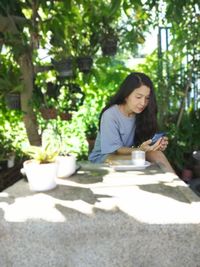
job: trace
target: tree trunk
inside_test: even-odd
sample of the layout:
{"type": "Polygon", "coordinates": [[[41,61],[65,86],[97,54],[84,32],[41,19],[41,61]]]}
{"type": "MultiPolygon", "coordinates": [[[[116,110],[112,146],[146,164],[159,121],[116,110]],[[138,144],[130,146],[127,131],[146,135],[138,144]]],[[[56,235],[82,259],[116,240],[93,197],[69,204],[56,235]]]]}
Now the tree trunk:
{"type": "Polygon", "coordinates": [[[31,56],[29,52],[27,52],[20,56],[19,61],[20,66],[22,74],[24,89],[22,93],[21,94],[21,105],[22,111],[24,114],[24,122],[28,138],[29,141],[31,145],[35,145],[37,146],[41,145],[41,137],[38,132],[38,126],[36,116],[33,110],[32,102],[33,90],[33,74],[34,76],[32,61],[31,56]]]}

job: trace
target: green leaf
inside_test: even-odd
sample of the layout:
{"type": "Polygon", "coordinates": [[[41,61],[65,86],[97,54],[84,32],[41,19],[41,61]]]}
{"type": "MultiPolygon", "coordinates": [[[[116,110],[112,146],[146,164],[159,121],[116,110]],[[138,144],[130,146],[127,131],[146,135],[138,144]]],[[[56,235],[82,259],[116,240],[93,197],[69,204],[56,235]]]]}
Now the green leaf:
{"type": "Polygon", "coordinates": [[[108,17],[110,18],[115,15],[115,14],[119,9],[121,4],[121,0],[112,0],[111,7],[109,11],[109,16],[108,17]]]}
{"type": "Polygon", "coordinates": [[[29,146],[26,150],[25,148],[24,153],[31,157],[33,159],[39,162],[40,163],[45,163],[54,162],[60,151],[57,147],[52,147],[50,143],[48,143],[44,146],[39,147],[37,146],[29,146]]]}
{"type": "Polygon", "coordinates": [[[66,10],[70,11],[72,8],[72,0],[64,0],[63,3],[66,9],[66,10]]]}

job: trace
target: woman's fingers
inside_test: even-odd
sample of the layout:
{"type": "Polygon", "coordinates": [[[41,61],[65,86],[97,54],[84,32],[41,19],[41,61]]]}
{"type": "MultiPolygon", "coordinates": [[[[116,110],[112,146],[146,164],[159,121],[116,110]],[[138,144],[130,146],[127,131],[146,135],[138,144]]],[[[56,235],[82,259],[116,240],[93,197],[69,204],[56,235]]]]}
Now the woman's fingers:
{"type": "Polygon", "coordinates": [[[159,138],[157,142],[153,145],[151,147],[153,152],[154,151],[161,150],[159,149],[163,146],[161,144],[162,138],[163,137],[159,138]]]}
{"type": "Polygon", "coordinates": [[[140,149],[146,152],[149,151],[151,151],[152,150],[150,145],[151,143],[151,139],[148,140],[144,142],[140,145],[140,149]]]}
{"type": "Polygon", "coordinates": [[[168,138],[166,137],[162,137],[160,138],[159,138],[157,142],[153,145],[151,145],[152,140],[150,139],[144,142],[140,145],[140,149],[147,152],[148,151],[163,151],[167,148],[168,142],[168,138]]]}
{"type": "Polygon", "coordinates": [[[168,139],[169,138],[166,137],[162,138],[162,139],[160,143],[160,147],[159,150],[162,151],[163,151],[167,148],[168,144],[168,139]]]}

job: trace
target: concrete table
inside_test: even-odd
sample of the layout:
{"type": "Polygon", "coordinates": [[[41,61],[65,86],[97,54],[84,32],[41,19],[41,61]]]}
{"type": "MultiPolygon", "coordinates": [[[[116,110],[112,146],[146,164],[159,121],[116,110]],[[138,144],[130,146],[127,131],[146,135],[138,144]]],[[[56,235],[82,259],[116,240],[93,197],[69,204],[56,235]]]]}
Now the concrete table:
{"type": "Polygon", "coordinates": [[[21,180],[0,194],[0,267],[7,267],[55,267],[160,267],[200,267],[200,198],[191,191],[186,184],[173,174],[164,172],[155,164],[143,170],[117,172],[111,167],[104,165],[90,164],[86,162],[81,164],[80,170],[74,175],[67,179],[57,179],[58,187],[51,191],[38,193],[30,192],[28,184],[25,180],[21,180]]]}

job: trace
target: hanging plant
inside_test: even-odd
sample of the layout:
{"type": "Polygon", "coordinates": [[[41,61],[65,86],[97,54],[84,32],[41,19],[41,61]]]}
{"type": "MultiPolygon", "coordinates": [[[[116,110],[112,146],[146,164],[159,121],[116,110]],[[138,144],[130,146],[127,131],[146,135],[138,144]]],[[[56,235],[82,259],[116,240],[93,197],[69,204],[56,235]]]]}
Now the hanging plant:
{"type": "Polygon", "coordinates": [[[42,101],[41,103],[40,101],[39,109],[43,118],[46,120],[55,119],[57,119],[58,114],[57,107],[57,99],[54,98],[56,97],[49,96],[46,92],[41,99],[42,101]]]}
{"type": "Polygon", "coordinates": [[[77,111],[78,109],[78,107],[82,105],[85,98],[85,94],[84,93],[80,87],[80,86],[74,83],[70,83],[68,86],[69,94],[68,93],[69,101],[71,104],[71,106],[72,110],[77,111]]]}
{"type": "Polygon", "coordinates": [[[77,60],[77,64],[80,71],[84,73],[89,73],[91,69],[93,62],[93,61],[92,57],[88,56],[81,56],[83,57],[78,57],[77,60]]]}
{"type": "Polygon", "coordinates": [[[57,115],[57,111],[56,108],[51,107],[53,108],[43,107],[41,108],[40,109],[41,114],[43,118],[43,119],[48,120],[52,119],[56,119],[58,114],[57,115]]]}
{"type": "Polygon", "coordinates": [[[104,56],[114,56],[116,54],[117,50],[117,46],[118,40],[116,36],[111,34],[106,34],[102,39],[101,46],[102,52],[104,56]]]}
{"type": "Polygon", "coordinates": [[[62,120],[66,120],[67,121],[72,119],[72,114],[67,112],[61,112],[59,115],[61,119],[62,120]]]}
{"type": "Polygon", "coordinates": [[[66,58],[61,59],[63,60],[58,61],[52,60],[52,63],[55,69],[58,73],[60,77],[72,77],[73,75],[73,59],[70,57],[66,58]]]}
{"type": "Polygon", "coordinates": [[[10,93],[6,95],[5,98],[5,102],[8,109],[15,110],[20,110],[21,108],[20,93],[10,93]]]}
{"type": "Polygon", "coordinates": [[[58,98],[58,108],[61,114],[62,113],[70,113],[73,111],[77,111],[79,107],[80,106],[82,105],[85,97],[85,95],[84,93],[78,85],[74,83],[69,83],[67,84],[63,84],[60,89],[60,94],[58,98]]]}
{"type": "Polygon", "coordinates": [[[110,26],[105,23],[102,30],[103,31],[101,35],[100,41],[102,52],[104,56],[111,56],[115,55],[117,51],[118,37],[115,29],[114,29],[110,26]]]}
{"type": "Polygon", "coordinates": [[[47,85],[47,89],[46,94],[50,97],[54,98],[56,100],[58,98],[59,94],[59,89],[58,85],[51,82],[48,82],[47,85]]]}
{"type": "Polygon", "coordinates": [[[2,59],[5,61],[0,67],[1,71],[0,76],[0,97],[5,100],[6,105],[8,109],[19,110],[21,109],[20,92],[22,92],[23,88],[23,86],[21,82],[21,74],[17,66],[14,63],[11,67],[11,61],[9,66],[7,59],[2,59]]]}

